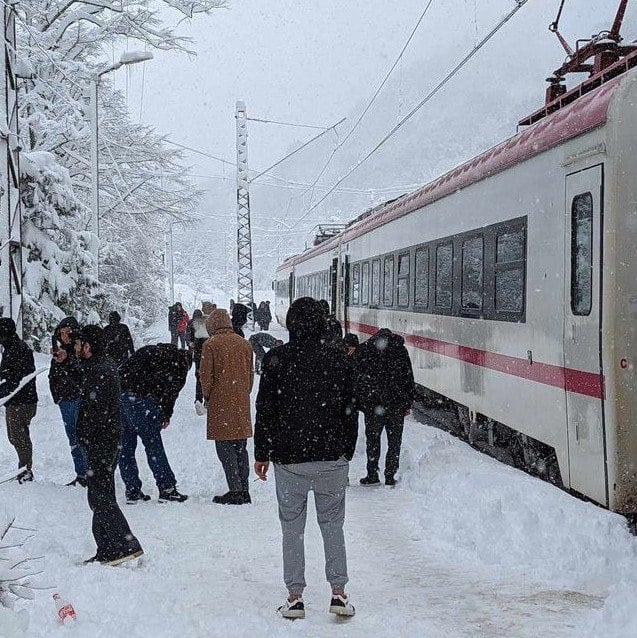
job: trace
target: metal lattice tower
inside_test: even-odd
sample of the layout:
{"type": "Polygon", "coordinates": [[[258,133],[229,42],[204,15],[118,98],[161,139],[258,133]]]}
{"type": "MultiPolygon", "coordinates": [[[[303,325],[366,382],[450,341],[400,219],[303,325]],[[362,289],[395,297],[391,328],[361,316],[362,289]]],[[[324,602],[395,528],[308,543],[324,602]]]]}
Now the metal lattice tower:
{"type": "Polygon", "coordinates": [[[238,302],[245,304],[251,309],[253,300],[253,280],[251,234],[249,184],[247,141],[247,116],[246,107],[244,101],[238,101],[236,107],[237,143],[237,220],[238,224],[237,235],[238,302]]]}
{"type": "Polygon", "coordinates": [[[18,92],[16,69],[16,46],[15,15],[13,4],[10,0],[2,5],[3,50],[0,60],[0,136],[0,316],[11,317],[15,320],[19,332],[22,333],[22,258],[21,209],[19,193],[20,171],[19,167],[18,92]]]}

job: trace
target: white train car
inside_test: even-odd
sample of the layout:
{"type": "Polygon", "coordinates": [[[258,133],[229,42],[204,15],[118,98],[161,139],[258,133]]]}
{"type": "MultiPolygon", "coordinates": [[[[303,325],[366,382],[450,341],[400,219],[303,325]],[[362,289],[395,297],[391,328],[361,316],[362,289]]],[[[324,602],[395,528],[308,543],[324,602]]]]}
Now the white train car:
{"type": "Polygon", "coordinates": [[[635,53],[561,97],[526,130],[348,228],[337,237],[290,260],[285,266],[297,281],[293,297],[317,294],[298,284],[298,276],[309,277],[330,267],[335,280],[336,310],[349,331],[365,337],[385,326],[405,337],[418,385],[457,404],[472,439],[484,431],[488,446],[506,449],[539,475],[616,512],[637,513],[637,264],[634,256],[637,245],[637,75],[635,53]]]}

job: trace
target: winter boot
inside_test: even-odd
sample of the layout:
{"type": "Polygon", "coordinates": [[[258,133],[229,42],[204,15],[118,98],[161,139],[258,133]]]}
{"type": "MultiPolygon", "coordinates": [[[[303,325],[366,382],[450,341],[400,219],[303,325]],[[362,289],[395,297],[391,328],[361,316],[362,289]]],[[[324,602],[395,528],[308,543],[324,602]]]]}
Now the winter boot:
{"type": "Polygon", "coordinates": [[[159,497],[159,502],[183,502],[187,500],[189,496],[181,494],[177,491],[176,487],[172,487],[167,489],[160,492],[159,497]]]}
{"type": "Polygon", "coordinates": [[[329,612],[341,616],[348,616],[350,617],[355,615],[355,609],[349,601],[349,598],[344,594],[333,594],[331,599],[329,612]]]}
{"type": "Polygon", "coordinates": [[[302,598],[298,598],[292,601],[286,600],[284,604],[278,608],[278,610],[282,617],[290,619],[301,619],[305,618],[305,613],[304,602],[302,598]]]}
{"type": "Polygon", "coordinates": [[[395,477],[393,476],[386,476],[385,479],[385,485],[388,486],[393,487],[396,485],[397,481],[395,477]]]}
{"type": "Polygon", "coordinates": [[[16,477],[16,479],[20,485],[26,482],[31,482],[34,480],[34,476],[32,471],[30,469],[26,469],[18,474],[16,477]]]}
{"type": "Polygon", "coordinates": [[[236,505],[243,504],[244,500],[243,492],[238,492],[228,491],[227,493],[213,497],[213,503],[225,505],[228,504],[236,505]]]}
{"type": "Polygon", "coordinates": [[[380,481],[378,475],[376,474],[374,475],[368,475],[365,477],[361,478],[359,482],[363,486],[373,486],[380,485],[380,481]]]}
{"type": "Polygon", "coordinates": [[[149,501],[151,497],[145,494],[141,491],[136,492],[128,493],[126,495],[126,500],[127,504],[135,504],[139,502],[144,502],[149,501]]]}

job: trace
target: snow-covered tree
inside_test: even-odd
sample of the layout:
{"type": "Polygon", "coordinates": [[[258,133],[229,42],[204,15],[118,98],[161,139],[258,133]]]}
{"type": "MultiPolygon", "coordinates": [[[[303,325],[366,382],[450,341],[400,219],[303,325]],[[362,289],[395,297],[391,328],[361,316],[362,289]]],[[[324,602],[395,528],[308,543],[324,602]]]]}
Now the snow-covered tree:
{"type": "Polygon", "coordinates": [[[98,311],[101,301],[96,282],[92,274],[93,261],[90,249],[91,235],[80,230],[83,208],[72,188],[68,171],[57,162],[53,154],[43,151],[22,154],[21,166],[22,173],[21,190],[23,213],[23,240],[26,251],[26,260],[24,284],[24,322],[25,332],[38,350],[47,349],[51,328],[65,316],[73,315],[82,322],[90,322],[99,319],[98,311]]]}

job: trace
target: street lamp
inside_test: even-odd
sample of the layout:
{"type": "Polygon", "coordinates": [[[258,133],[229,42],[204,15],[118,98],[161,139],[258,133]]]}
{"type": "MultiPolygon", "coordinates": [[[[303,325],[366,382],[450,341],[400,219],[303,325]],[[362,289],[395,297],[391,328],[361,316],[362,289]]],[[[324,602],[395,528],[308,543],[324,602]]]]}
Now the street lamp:
{"type": "Polygon", "coordinates": [[[97,239],[94,250],[96,279],[99,279],[99,155],[98,138],[99,134],[98,115],[98,90],[101,77],[124,66],[139,63],[153,59],[153,53],[145,51],[131,51],[122,54],[119,61],[99,71],[91,78],[90,97],[90,115],[92,128],[91,145],[92,204],[91,229],[97,239]]]}

